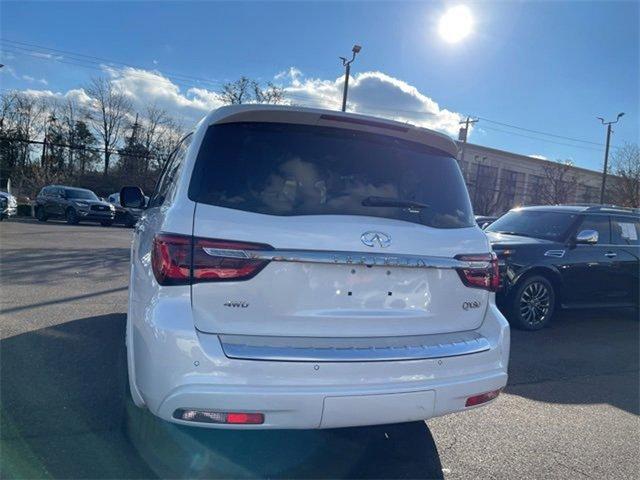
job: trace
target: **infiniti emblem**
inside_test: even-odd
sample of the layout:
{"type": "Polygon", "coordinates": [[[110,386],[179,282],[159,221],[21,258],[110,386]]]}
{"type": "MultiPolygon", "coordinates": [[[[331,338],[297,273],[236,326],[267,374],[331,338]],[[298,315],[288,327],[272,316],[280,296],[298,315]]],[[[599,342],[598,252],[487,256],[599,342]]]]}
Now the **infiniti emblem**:
{"type": "Polygon", "coordinates": [[[391,243],[391,237],[387,234],[382,232],[374,231],[367,231],[361,235],[361,240],[363,244],[369,247],[379,246],[380,248],[384,248],[388,247],[391,243]]]}

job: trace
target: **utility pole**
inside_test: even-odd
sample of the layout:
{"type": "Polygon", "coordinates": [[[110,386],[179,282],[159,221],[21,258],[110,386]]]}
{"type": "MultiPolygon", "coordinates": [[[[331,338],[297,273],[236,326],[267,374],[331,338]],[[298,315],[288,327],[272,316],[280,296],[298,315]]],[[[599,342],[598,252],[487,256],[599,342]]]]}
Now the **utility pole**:
{"type": "Polygon", "coordinates": [[[345,68],[345,77],[343,95],[342,107],[342,111],[345,112],[346,108],[348,89],[348,85],[350,73],[350,69],[351,63],[355,60],[356,54],[360,52],[362,47],[358,45],[354,45],[352,49],[352,59],[348,60],[344,57],[340,57],[345,68]]]}
{"type": "Polygon", "coordinates": [[[460,158],[460,162],[464,161],[464,157],[465,149],[467,142],[468,134],[470,125],[477,123],[480,119],[473,119],[468,115],[465,120],[458,123],[466,125],[462,128],[460,128],[459,135],[459,141],[462,141],[462,144],[460,158]]]}
{"type": "Polygon", "coordinates": [[[617,123],[622,116],[624,116],[624,112],[620,112],[617,116],[615,121],[606,122],[602,117],[597,117],[601,122],[602,124],[607,126],[607,130],[605,151],[603,171],[602,178],[600,198],[600,204],[605,204],[605,194],[606,182],[608,166],[608,160],[610,143],[610,139],[612,131],[611,125],[617,123]]]}

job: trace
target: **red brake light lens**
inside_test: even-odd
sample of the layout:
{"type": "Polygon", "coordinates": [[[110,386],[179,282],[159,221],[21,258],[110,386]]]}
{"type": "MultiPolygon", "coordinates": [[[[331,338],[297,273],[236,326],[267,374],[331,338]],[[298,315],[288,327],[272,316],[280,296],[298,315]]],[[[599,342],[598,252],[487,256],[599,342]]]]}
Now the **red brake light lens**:
{"type": "Polygon", "coordinates": [[[272,250],[269,245],[221,240],[206,239],[196,238],[193,256],[193,271],[194,283],[200,281],[233,281],[250,279],[262,270],[269,262],[267,261],[248,258],[244,252],[248,250],[272,250]]]}
{"type": "Polygon", "coordinates": [[[157,234],[154,239],[152,253],[152,268],[157,282],[161,285],[180,285],[189,284],[191,276],[190,272],[191,268],[191,237],[187,236],[168,234],[157,234]]]}
{"type": "Polygon", "coordinates": [[[459,260],[479,264],[478,266],[472,266],[468,268],[461,268],[457,270],[462,282],[468,287],[485,289],[493,292],[498,291],[500,284],[499,268],[496,254],[492,252],[485,254],[481,254],[459,255],[454,258],[459,260]]]}
{"type": "Polygon", "coordinates": [[[272,250],[271,246],[262,244],[198,238],[187,236],[168,234],[158,234],[154,239],[152,254],[152,266],[155,277],[160,285],[186,285],[201,282],[248,280],[258,273],[269,263],[268,261],[249,258],[245,251],[250,250],[272,250]]]}

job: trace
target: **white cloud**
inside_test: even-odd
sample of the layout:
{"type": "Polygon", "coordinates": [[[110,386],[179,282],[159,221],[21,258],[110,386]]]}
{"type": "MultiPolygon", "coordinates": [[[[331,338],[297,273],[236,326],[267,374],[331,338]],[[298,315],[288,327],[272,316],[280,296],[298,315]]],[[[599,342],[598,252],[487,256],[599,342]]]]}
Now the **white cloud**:
{"type": "Polygon", "coordinates": [[[142,110],[147,106],[153,104],[163,108],[186,124],[195,123],[209,111],[218,108],[222,105],[215,92],[202,88],[190,88],[183,93],[178,85],[160,73],[141,69],[129,68],[118,70],[108,67],[103,67],[111,75],[113,84],[119,87],[130,98],[137,110],[142,110]]]}
{"type": "Polygon", "coordinates": [[[31,56],[39,58],[49,59],[60,60],[64,58],[64,56],[62,55],[56,55],[49,53],[38,52],[37,52],[30,53],[31,56]]]}
{"type": "Polygon", "coordinates": [[[546,156],[538,154],[529,154],[531,155],[527,155],[530,157],[543,160],[548,160],[548,158],[546,156]]]}
{"type": "Polygon", "coordinates": [[[15,69],[9,65],[5,65],[4,67],[0,69],[0,74],[6,73],[15,79],[20,79],[20,78],[15,69]]]}
{"type": "MultiPolygon", "coordinates": [[[[34,83],[36,82],[46,86],[47,84],[48,86],[48,82],[47,80],[43,78],[37,79],[34,77],[26,74],[21,76],[21,79],[26,81],[30,83],[34,83]]],[[[14,75],[14,78],[18,78],[17,75],[14,75]]]]}
{"type": "MultiPolygon", "coordinates": [[[[451,135],[457,134],[462,115],[442,108],[433,100],[408,83],[378,71],[358,73],[350,79],[348,101],[350,111],[388,118],[446,132],[451,135]]],[[[289,72],[278,74],[290,82],[284,88],[291,103],[333,109],[341,108],[344,79],[340,77],[334,80],[316,79],[303,79],[300,71],[292,68],[289,72]]]]}
{"type": "MultiPolygon", "coordinates": [[[[433,100],[408,83],[381,72],[362,72],[350,79],[349,94],[349,111],[374,115],[435,129],[455,136],[458,132],[461,114],[442,108],[433,100]]],[[[103,65],[103,70],[111,77],[111,81],[128,96],[137,110],[142,111],[147,106],[153,104],[163,108],[185,125],[190,125],[196,122],[210,111],[222,105],[215,90],[195,87],[184,89],[159,72],[133,68],[118,69],[103,65]]],[[[292,67],[274,76],[274,80],[284,88],[286,101],[293,104],[338,110],[341,106],[343,78],[331,79],[306,78],[299,69],[292,67]]],[[[75,89],[64,94],[43,90],[41,94],[62,98],[73,96],[84,102],[89,102],[83,89],[75,89]]]]}

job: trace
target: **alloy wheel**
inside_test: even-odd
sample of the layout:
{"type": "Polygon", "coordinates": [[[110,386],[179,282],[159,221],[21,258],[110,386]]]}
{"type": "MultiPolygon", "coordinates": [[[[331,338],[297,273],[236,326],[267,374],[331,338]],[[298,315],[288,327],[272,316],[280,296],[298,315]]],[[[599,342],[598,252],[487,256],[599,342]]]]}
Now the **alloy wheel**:
{"type": "Polygon", "coordinates": [[[519,308],[521,317],[524,322],[532,326],[540,325],[546,321],[550,313],[550,293],[546,285],[540,282],[533,282],[524,289],[520,298],[519,308]]]}

